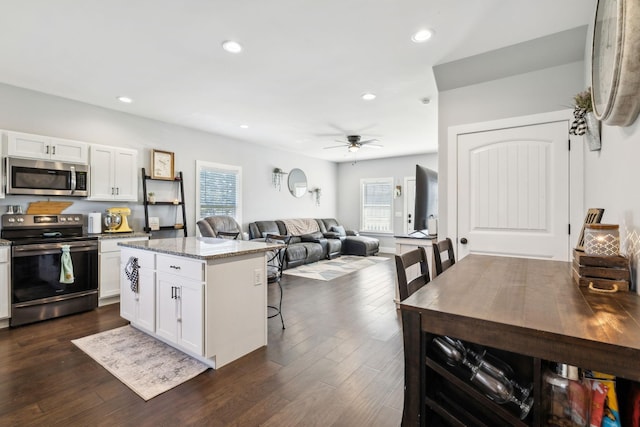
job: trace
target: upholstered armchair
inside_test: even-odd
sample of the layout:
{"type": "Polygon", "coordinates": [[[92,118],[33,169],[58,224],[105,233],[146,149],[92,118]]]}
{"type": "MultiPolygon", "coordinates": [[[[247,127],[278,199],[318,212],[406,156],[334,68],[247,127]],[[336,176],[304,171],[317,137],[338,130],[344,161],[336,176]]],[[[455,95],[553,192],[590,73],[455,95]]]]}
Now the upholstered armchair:
{"type": "Polygon", "coordinates": [[[215,237],[233,239],[244,240],[244,236],[240,226],[232,216],[210,216],[202,219],[197,222],[198,227],[202,236],[205,237],[215,237]]]}

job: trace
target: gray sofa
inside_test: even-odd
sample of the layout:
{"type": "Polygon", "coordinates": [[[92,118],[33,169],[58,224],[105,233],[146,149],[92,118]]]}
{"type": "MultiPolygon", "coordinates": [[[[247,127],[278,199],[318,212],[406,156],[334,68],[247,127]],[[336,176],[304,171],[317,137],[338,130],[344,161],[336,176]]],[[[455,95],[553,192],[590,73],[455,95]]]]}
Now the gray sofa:
{"type": "Polygon", "coordinates": [[[332,218],[317,219],[320,230],[324,237],[331,239],[340,239],[342,243],[342,253],[347,255],[370,256],[376,255],[379,251],[379,240],[371,237],[361,236],[356,232],[351,230],[346,230],[340,225],[336,219],[332,218]]]}
{"type": "MultiPolygon", "coordinates": [[[[285,268],[292,268],[301,265],[316,262],[327,257],[321,243],[313,241],[303,241],[302,236],[292,236],[285,257],[285,268]]],[[[285,224],[281,221],[276,220],[274,221],[257,221],[249,224],[249,238],[252,240],[259,239],[263,239],[269,234],[288,235],[285,224]]]]}
{"type": "MultiPolygon", "coordinates": [[[[285,258],[285,268],[290,268],[319,261],[321,259],[334,259],[342,254],[366,256],[377,255],[379,248],[379,241],[374,238],[359,236],[357,232],[343,229],[335,219],[316,219],[320,231],[299,235],[294,235],[291,239],[285,258]]],[[[280,220],[258,221],[249,224],[249,239],[263,239],[269,234],[288,235],[287,228],[284,222],[280,220]]]]}

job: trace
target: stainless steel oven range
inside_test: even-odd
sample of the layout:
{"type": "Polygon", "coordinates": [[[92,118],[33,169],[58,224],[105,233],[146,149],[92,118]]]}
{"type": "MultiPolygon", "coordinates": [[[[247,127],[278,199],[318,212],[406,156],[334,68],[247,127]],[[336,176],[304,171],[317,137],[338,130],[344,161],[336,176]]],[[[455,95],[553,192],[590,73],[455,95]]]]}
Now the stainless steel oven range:
{"type": "MultiPolygon", "coordinates": [[[[83,235],[84,216],[77,214],[38,215],[22,214],[2,214],[0,237],[12,241],[11,256],[12,267],[11,280],[11,313],[10,326],[16,326],[97,308],[98,298],[98,237],[83,235]],[[68,245],[73,273],[72,283],[61,283],[62,253],[64,245],[68,245]]],[[[64,267],[70,266],[68,261],[64,267]]]]}

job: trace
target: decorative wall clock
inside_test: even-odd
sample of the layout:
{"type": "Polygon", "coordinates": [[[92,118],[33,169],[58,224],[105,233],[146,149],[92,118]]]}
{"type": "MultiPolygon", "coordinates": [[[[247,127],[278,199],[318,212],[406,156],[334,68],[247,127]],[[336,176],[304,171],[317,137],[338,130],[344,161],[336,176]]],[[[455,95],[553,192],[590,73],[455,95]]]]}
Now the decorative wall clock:
{"type": "Polygon", "coordinates": [[[640,2],[636,0],[598,0],[594,23],[591,70],[593,110],[596,117],[607,125],[628,126],[634,122],[640,111],[640,2]]]}

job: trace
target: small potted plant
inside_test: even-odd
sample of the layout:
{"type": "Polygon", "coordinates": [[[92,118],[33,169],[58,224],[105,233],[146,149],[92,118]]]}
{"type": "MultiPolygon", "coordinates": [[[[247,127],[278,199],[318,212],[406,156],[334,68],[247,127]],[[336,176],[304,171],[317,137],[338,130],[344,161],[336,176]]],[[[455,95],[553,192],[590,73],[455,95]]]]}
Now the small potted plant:
{"type": "Polygon", "coordinates": [[[155,194],[154,192],[149,192],[148,195],[148,202],[152,204],[154,204],[156,203],[155,194]]]}

